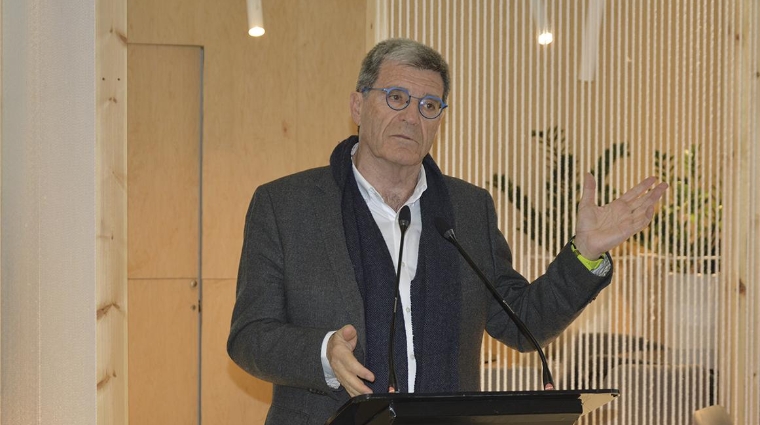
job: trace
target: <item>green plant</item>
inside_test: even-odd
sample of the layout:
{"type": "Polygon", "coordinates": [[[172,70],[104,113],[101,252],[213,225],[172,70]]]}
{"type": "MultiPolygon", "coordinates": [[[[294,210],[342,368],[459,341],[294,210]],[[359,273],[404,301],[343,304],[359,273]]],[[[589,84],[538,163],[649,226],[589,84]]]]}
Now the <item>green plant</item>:
{"type": "Polygon", "coordinates": [[[675,261],[671,262],[673,271],[704,273],[715,273],[719,271],[720,236],[722,217],[722,203],[720,181],[706,189],[704,171],[700,167],[699,145],[693,145],[678,157],[658,151],[654,153],[655,168],[661,180],[669,183],[670,187],[663,203],[653,218],[650,228],[635,236],[637,242],[651,251],[665,252],[675,261]]]}
{"type": "MultiPolygon", "coordinates": [[[[506,193],[508,201],[513,204],[521,212],[522,218],[521,230],[535,242],[551,252],[558,252],[569,240],[573,233],[573,229],[570,217],[572,213],[571,208],[577,208],[578,198],[582,189],[583,176],[576,157],[569,153],[564,131],[555,126],[543,131],[534,129],[530,135],[536,142],[548,147],[546,161],[549,179],[543,183],[546,209],[538,210],[539,201],[530,199],[521,186],[516,184],[504,175],[493,175],[493,185],[506,193]],[[553,243],[548,247],[549,234],[554,234],[553,243]],[[554,232],[550,232],[549,226],[555,226],[554,232]]],[[[625,143],[615,143],[605,149],[590,172],[597,178],[600,173],[606,177],[616,160],[629,155],[625,143]]],[[[616,196],[616,192],[609,184],[597,185],[597,200],[607,204],[616,196]]]]}

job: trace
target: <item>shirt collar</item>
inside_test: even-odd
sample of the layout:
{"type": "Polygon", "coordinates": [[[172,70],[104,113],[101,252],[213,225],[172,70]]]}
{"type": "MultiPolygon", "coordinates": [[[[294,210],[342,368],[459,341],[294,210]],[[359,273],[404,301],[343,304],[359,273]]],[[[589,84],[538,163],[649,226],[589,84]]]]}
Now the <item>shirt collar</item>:
{"type": "MultiPolygon", "coordinates": [[[[382,204],[386,204],[380,194],[361,174],[357,168],[353,160],[354,155],[358,149],[359,143],[358,143],[353,146],[351,153],[353,173],[358,184],[359,190],[365,202],[378,202],[382,204]]],[[[426,178],[425,167],[421,165],[416,186],[413,192],[409,198],[405,203],[405,205],[413,204],[419,200],[424,192],[427,188],[427,182],[426,178]]]]}

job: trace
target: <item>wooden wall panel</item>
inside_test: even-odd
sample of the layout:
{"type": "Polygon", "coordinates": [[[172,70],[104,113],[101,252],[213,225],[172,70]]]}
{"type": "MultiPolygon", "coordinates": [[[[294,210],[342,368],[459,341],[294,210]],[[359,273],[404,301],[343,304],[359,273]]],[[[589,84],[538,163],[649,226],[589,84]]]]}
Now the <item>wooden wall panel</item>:
{"type": "MultiPolygon", "coordinates": [[[[206,27],[205,18],[202,13],[202,5],[205,0],[124,0],[127,2],[129,39],[130,44],[200,45],[206,27]]],[[[244,1],[240,1],[243,5],[245,7],[244,1]]],[[[245,14],[241,18],[245,20],[245,14]]]]}
{"type": "Polygon", "coordinates": [[[128,244],[129,248],[128,267],[129,278],[198,278],[199,227],[199,169],[201,114],[200,98],[201,92],[201,49],[193,47],[132,45],[128,49],[129,103],[128,108],[128,199],[128,244]]]}
{"type": "Polygon", "coordinates": [[[301,26],[298,35],[299,52],[298,73],[299,98],[296,106],[298,119],[296,128],[297,140],[296,163],[300,170],[325,165],[333,149],[338,142],[353,134],[357,134],[357,129],[349,113],[349,94],[354,91],[361,61],[366,52],[364,37],[366,3],[361,1],[347,2],[338,0],[318,1],[301,0],[299,9],[301,26]],[[319,20],[311,19],[325,9],[337,11],[319,20]]]}
{"type": "MultiPolygon", "coordinates": [[[[349,114],[348,103],[364,53],[365,3],[348,0],[300,1],[291,0],[286,2],[264,2],[266,35],[258,39],[247,36],[244,31],[231,34],[226,29],[206,39],[205,117],[204,126],[203,278],[235,278],[239,261],[244,216],[253,191],[260,184],[291,173],[327,163],[332,149],[338,142],[356,131],[349,114]]],[[[246,13],[236,3],[228,13],[246,13]]]]}
{"type": "Polygon", "coordinates": [[[129,416],[131,424],[148,425],[163,425],[168,424],[189,425],[198,423],[198,369],[199,321],[197,304],[199,296],[197,283],[192,279],[130,280],[129,285],[129,416]]]}
{"type": "Polygon", "coordinates": [[[231,313],[235,298],[236,280],[213,280],[205,279],[203,285],[202,360],[201,369],[202,420],[202,424],[263,424],[271,401],[272,384],[253,377],[235,365],[226,353],[226,345],[231,313]]]}
{"type": "MultiPolygon", "coordinates": [[[[203,278],[231,278],[235,276],[241,244],[243,219],[253,188],[257,184],[295,171],[296,139],[295,128],[298,118],[295,105],[299,102],[298,79],[297,8],[287,7],[285,3],[265,3],[264,9],[267,34],[260,38],[251,38],[245,31],[209,33],[206,43],[206,72],[204,106],[205,130],[204,134],[203,265],[203,278]]],[[[228,14],[245,14],[244,3],[236,4],[224,2],[229,5],[228,14]]]]}

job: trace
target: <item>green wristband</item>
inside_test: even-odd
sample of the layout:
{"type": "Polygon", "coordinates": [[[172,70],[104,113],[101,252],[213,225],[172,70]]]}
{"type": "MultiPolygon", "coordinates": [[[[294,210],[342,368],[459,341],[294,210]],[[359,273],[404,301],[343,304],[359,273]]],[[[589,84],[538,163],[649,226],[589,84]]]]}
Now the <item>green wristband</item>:
{"type": "Polygon", "coordinates": [[[588,259],[581,254],[577,249],[573,242],[571,242],[571,249],[572,251],[583,265],[590,271],[595,269],[600,266],[603,261],[603,257],[593,260],[588,259]]]}

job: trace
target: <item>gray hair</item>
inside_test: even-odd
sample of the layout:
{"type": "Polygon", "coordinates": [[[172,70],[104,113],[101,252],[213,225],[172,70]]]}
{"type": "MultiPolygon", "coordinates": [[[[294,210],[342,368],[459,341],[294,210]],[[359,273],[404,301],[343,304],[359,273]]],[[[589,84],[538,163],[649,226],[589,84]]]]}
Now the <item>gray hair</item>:
{"type": "Polygon", "coordinates": [[[438,52],[430,47],[409,39],[397,38],[385,40],[379,43],[367,54],[362,63],[360,73],[357,81],[356,90],[361,91],[374,85],[379,75],[381,65],[387,60],[397,61],[403,64],[417,69],[433,71],[439,73],[443,81],[443,93],[442,100],[446,101],[450,88],[450,77],[448,64],[438,52]]]}

